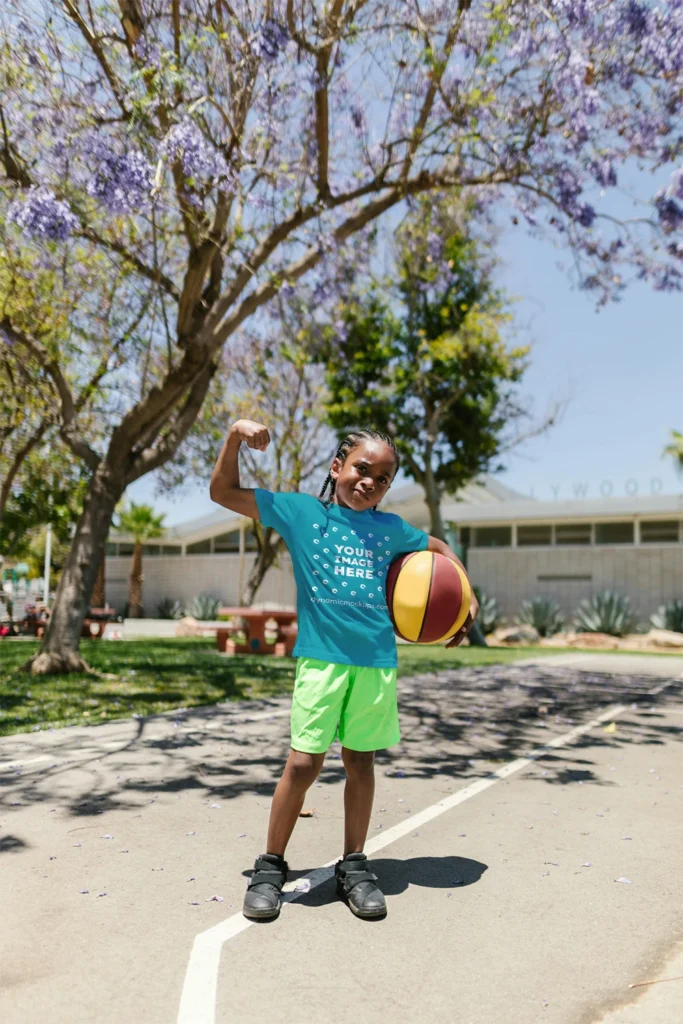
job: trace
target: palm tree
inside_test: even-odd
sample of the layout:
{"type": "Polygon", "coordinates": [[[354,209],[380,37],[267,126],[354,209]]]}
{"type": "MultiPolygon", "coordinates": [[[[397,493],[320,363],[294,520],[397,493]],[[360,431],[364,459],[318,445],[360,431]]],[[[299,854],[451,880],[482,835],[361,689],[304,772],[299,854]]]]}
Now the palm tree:
{"type": "Polygon", "coordinates": [[[152,506],[142,504],[138,505],[131,501],[129,508],[122,509],[119,513],[118,529],[134,538],[135,543],[131,568],[129,598],[129,617],[133,618],[142,617],[142,585],[143,581],[142,564],[143,542],[150,539],[162,536],[164,532],[163,523],[164,515],[155,515],[152,506]]]}
{"type": "Polygon", "coordinates": [[[683,433],[673,430],[671,432],[671,443],[664,449],[663,456],[673,458],[678,470],[683,473],[683,433]]]}

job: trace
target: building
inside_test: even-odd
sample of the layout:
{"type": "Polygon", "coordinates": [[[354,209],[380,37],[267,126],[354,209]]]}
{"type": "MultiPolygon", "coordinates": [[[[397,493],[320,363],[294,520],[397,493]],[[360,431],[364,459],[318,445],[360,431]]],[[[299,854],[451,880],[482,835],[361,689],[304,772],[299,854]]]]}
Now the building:
{"type": "MultiPolygon", "coordinates": [[[[448,526],[450,542],[465,560],[472,580],[487,594],[497,599],[505,616],[513,618],[523,600],[539,595],[553,597],[569,615],[581,599],[608,588],[627,595],[644,620],[663,602],[676,598],[683,599],[683,494],[545,502],[527,498],[486,476],[442,503],[442,518],[448,526]]],[[[169,529],[160,542],[144,545],[144,601],[147,616],[154,616],[157,604],[166,597],[187,604],[200,592],[211,592],[228,604],[235,604],[255,558],[255,543],[248,529],[250,521],[219,507],[213,514],[169,529]]],[[[126,603],[133,545],[131,538],[113,534],[107,547],[107,599],[118,609],[126,603]]],[[[382,508],[397,513],[417,527],[429,530],[429,514],[420,486],[408,483],[392,492],[382,508]]],[[[293,606],[296,592],[289,556],[285,554],[265,579],[256,602],[293,606]]]]}

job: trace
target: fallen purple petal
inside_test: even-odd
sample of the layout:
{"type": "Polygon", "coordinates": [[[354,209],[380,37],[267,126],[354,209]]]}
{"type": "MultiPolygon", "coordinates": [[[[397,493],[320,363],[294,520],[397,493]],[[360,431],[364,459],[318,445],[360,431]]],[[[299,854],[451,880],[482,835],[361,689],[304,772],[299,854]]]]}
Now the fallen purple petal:
{"type": "Polygon", "coordinates": [[[195,832],[193,831],[189,831],[191,832],[187,832],[186,835],[191,836],[191,835],[195,835],[195,832]]]}
{"type": "Polygon", "coordinates": [[[632,884],[631,880],[627,878],[622,876],[622,877],[615,879],[616,882],[621,883],[628,884],[632,884]]]}
{"type": "Polygon", "coordinates": [[[82,894],[88,894],[89,892],[89,890],[85,889],[83,889],[78,891],[82,894]]]}
{"type": "Polygon", "coordinates": [[[236,838],[241,838],[246,837],[247,834],[243,832],[237,835],[236,838]]]}
{"type": "Polygon", "coordinates": [[[223,897],[218,895],[214,895],[206,900],[206,902],[214,901],[219,902],[223,902],[224,898],[223,897]]]}
{"type": "Polygon", "coordinates": [[[109,834],[105,834],[101,836],[101,838],[106,839],[113,839],[114,837],[113,835],[109,834]]]}
{"type": "Polygon", "coordinates": [[[189,905],[195,906],[199,906],[201,904],[197,901],[191,901],[190,900],[189,905]]]}

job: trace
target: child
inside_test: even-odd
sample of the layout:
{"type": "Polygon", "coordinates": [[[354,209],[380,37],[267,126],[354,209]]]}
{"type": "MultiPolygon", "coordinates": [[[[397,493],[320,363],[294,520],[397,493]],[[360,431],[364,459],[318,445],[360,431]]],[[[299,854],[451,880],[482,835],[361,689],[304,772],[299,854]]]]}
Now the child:
{"type": "MultiPolygon", "coordinates": [[[[344,854],[336,866],[337,891],[357,917],[372,918],[386,914],[385,898],[363,852],[374,798],[374,752],[397,743],[400,738],[396,693],[397,659],[395,637],[385,599],[385,580],[389,565],[397,556],[420,549],[440,552],[458,560],[447,544],[409,525],[397,515],[376,511],[399,469],[399,454],[391,438],[367,428],[350,434],[340,444],[319,497],[301,493],[279,493],[240,487],[238,457],[241,443],[265,452],[271,439],[265,426],[242,418],[232,426],[214,469],[209,492],[213,501],[275,529],[289,547],[297,586],[298,637],[294,653],[298,658],[291,716],[291,748],[285,769],[275,791],[270,816],[266,853],[257,858],[242,908],[245,917],[263,919],[277,917],[288,866],[283,856],[308,790],[320,772],[327,750],[338,732],[347,777],[344,794],[345,816],[344,854]]],[[[478,610],[475,601],[469,618],[447,647],[462,642],[478,610]]]]}

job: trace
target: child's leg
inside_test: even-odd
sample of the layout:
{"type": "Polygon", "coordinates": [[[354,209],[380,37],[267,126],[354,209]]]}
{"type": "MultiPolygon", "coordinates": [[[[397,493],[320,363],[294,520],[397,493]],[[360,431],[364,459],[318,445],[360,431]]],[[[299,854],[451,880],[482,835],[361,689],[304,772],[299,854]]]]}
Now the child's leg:
{"type": "Polygon", "coordinates": [[[319,774],[324,760],[325,754],[310,754],[291,749],[283,774],[275,790],[270,815],[266,853],[283,856],[297,820],[302,808],[306,793],[319,774]]]}
{"type": "Polygon", "coordinates": [[[374,769],[374,751],[357,751],[342,747],[342,757],[347,776],[344,794],[345,820],[344,856],[363,851],[368,830],[373,803],[375,786],[374,769]]]}

